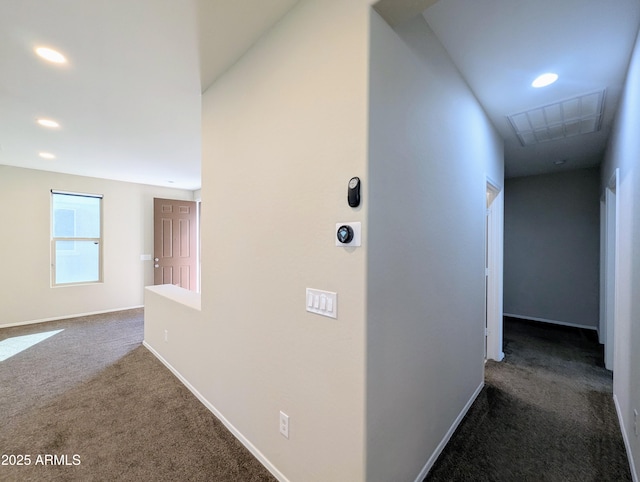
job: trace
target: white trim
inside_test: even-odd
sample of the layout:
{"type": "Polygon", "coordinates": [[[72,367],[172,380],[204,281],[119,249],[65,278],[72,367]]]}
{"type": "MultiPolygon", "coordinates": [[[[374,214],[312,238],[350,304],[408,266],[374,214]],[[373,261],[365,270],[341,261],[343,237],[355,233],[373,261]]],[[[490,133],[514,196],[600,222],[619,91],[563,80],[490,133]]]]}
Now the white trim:
{"type": "Polygon", "coordinates": [[[604,345],[606,342],[606,275],[605,271],[606,263],[606,204],[603,196],[600,202],[600,257],[599,280],[599,324],[598,329],[599,343],[604,345]]]}
{"type": "Polygon", "coordinates": [[[144,308],[144,305],[136,305],[138,306],[126,307],[96,311],[83,313],[73,314],[41,319],[31,320],[27,321],[4,324],[0,324],[0,329],[5,328],[21,326],[42,323],[61,320],[78,318],[82,317],[128,310],[142,308],[144,308]]]}
{"type": "Polygon", "coordinates": [[[51,189],[50,192],[53,194],[68,195],[72,196],[85,197],[97,198],[102,199],[104,198],[103,194],[94,194],[86,193],[74,192],[51,189]]]}
{"type": "Polygon", "coordinates": [[[501,183],[496,182],[496,181],[489,176],[485,174],[486,182],[486,183],[490,185],[494,191],[499,192],[503,190],[504,185],[501,183]]]}
{"type": "Polygon", "coordinates": [[[500,361],[504,360],[503,345],[503,302],[504,228],[504,191],[486,175],[486,190],[492,192],[494,198],[488,207],[485,203],[487,216],[485,222],[485,250],[486,258],[485,265],[488,270],[485,276],[485,319],[486,325],[485,358],[500,361]]]}
{"type": "MultiPolygon", "coordinates": [[[[605,312],[605,364],[606,368],[615,372],[616,358],[615,327],[618,314],[618,302],[617,297],[619,282],[619,224],[620,208],[619,201],[620,197],[618,193],[619,168],[616,168],[608,182],[604,191],[605,201],[605,221],[606,225],[605,242],[605,312]]],[[[616,380],[614,376],[614,393],[616,388],[616,380]]]]}
{"type": "Polygon", "coordinates": [[[449,429],[440,443],[416,478],[414,482],[422,482],[428,474],[445,447],[450,440],[455,431],[480,393],[484,386],[484,380],[476,389],[466,404],[449,429]]]}
{"type": "Polygon", "coordinates": [[[184,377],[145,340],[142,344],[179,379],[183,385],[191,391],[201,403],[217,417],[224,425],[261,463],[277,479],[282,482],[289,482],[289,480],[267,459],[265,455],[252,444],[236,427],[232,425],[230,421],[226,419],[218,409],[214,406],[194,387],[184,377]]]}
{"type": "Polygon", "coordinates": [[[638,482],[638,477],[635,466],[632,449],[630,443],[625,427],[624,422],[618,400],[617,396],[614,393],[613,398],[615,407],[621,431],[626,451],[633,482],[638,482]]]}
{"type": "Polygon", "coordinates": [[[514,318],[541,322],[554,324],[582,329],[598,331],[598,327],[578,324],[573,323],[541,318],[536,317],[519,315],[507,313],[505,313],[504,316],[514,318]]]}

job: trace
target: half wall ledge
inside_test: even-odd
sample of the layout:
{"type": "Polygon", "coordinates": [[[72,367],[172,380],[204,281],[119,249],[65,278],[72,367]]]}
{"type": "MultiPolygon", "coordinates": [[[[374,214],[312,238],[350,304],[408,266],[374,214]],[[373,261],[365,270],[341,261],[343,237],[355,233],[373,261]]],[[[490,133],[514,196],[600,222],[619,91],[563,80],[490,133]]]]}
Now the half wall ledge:
{"type": "Polygon", "coordinates": [[[170,284],[161,285],[147,286],[145,290],[152,292],[193,309],[201,311],[201,294],[170,284]]]}
{"type": "Polygon", "coordinates": [[[182,372],[200,332],[198,327],[202,318],[201,305],[201,294],[169,284],[165,285],[146,286],[145,290],[144,303],[144,344],[152,349],[173,366],[182,372]]]}

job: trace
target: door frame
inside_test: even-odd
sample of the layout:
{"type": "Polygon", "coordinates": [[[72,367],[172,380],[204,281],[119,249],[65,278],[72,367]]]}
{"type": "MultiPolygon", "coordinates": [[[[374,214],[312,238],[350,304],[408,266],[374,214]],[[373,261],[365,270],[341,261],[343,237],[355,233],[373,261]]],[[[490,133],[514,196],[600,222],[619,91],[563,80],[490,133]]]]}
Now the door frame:
{"type": "Polygon", "coordinates": [[[600,260],[599,301],[599,318],[598,335],[599,343],[604,345],[606,341],[606,284],[606,239],[607,235],[606,222],[607,217],[606,210],[605,192],[603,192],[600,202],[600,260]]]}
{"type": "Polygon", "coordinates": [[[618,313],[618,298],[617,293],[619,269],[619,197],[618,193],[619,175],[619,169],[616,169],[605,187],[604,198],[604,213],[605,217],[604,230],[604,239],[605,243],[603,264],[604,274],[604,293],[601,293],[601,301],[604,305],[603,316],[600,328],[603,332],[601,336],[604,342],[605,360],[605,368],[614,371],[615,359],[615,326],[618,313]]]}
{"type": "Polygon", "coordinates": [[[504,191],[502,187],[487,177],[486,182],[486,190],[487,196],[485,229],[486,257],[485,285],[486,301],[485,325],[486,347],[485,358],[500,361],[504,360],[503,343],[503,280],[504,238],[504,191]]]}

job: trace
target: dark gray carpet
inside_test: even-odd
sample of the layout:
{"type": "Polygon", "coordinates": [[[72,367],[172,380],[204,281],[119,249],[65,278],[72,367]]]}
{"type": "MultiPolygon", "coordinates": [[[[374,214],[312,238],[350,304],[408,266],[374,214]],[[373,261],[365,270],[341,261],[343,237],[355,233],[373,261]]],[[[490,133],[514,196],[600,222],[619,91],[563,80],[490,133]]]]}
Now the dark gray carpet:
{"type": "Polygon", "coordinates": [[[143,310],[131,310],[122,312],[0,330],[0,341],[20,335],[64,328],[62,332],[0,363],[0,454],[30,455],[31,466],[0,466],[0,481],[271,481],[276,480],[191,393],[141,344],[143,333],[143,310]],[[46,455],[59,457],[53,461],[67,465],[44,464],[46,455]]]}
{"type": "Polygon", "coordinates": [[[504,334],[506,358],[502,363],[487,362],[485,376],[486,385],[425,480],[430,481],[598,481],[631,481],[631,476],[612,398],[612,373],[603,368],[602,353],[595,332],[506,318],[504,334]]]}

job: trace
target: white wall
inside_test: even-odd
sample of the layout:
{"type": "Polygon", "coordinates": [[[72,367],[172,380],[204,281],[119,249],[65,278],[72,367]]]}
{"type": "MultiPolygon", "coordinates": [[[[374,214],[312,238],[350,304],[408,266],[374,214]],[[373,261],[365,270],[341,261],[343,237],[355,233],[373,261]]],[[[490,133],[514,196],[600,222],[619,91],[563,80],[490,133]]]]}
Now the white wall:
{"type": "Polygon", "coordinates": [[[461,413],[483,383],[485,222],[487,177],[500,184],[503,179],[503,143],[421,15],[394,32],[376,13],[372,13],[371,40],[369,165],[369,199],[367,279],[367,481],[413,480],[426,471],[427,459],[434,455],[461,413]]]}
{"type": "MultiPolygon", "coordinates": [[[[301,2],[203,94],[202,231],[202,318],[186,324],[164,344],[157,333],[146,332],[154,350],[177,370],[273,471],[293,481],[364,480],[365,248],[349,249],[335,247],[335,223],[345,221],[365,221],[367,205],[355,210],[346,205],[347,183],[352,176],[362,177],[366,196],[367,137],[368,1],[310,0],[301,2]],[[309,287],[338,292],[338,320],[312,314],[305,311],[305,290],[309,287]],[[290,416],[290,437],[287,441],[278,431],[280,410],[290,416]]],[[[157,331],[163,329],[160,323],[151,322],[157,331]]]]}
{"type": "Polygon", "coordinates": [[[599,291],[600,197],[599,190],[600,174],[597,167],[551,174],[508,179],[505,183],[504,313],[508,315],[597,329],[599,322],[599,291]]]}
{"type": "Polygon", "coordinates": [[[3,226],[0,238],[0,250],[3,254],[4,274],[0,279],[1,306],[0,311],[0,326],[141,306],[143,302],[143,287],[153,283],[153,269],[151,261],[141,261],[140,255],[153,253],[153,197],[165,197],[191,200],[192,192],[179,190],[4,166],[0,166],[0,202],[3,207],[3,226]],[[103,251],[104,283],[52,288],[50,275],[51,251],[50,239],[51,189],[103,194],[103,251]]]}
{"type": "Polygon", "coordinates": [[[199,396],[279,478],[295,481],[366,481],[412,480],[421,474],[483,382],[484,271],[486,179],[503,182],[502,142],[421,16],[402,30],[403,41],[370,9],[368,1],[310,0],[301,2],[204,94],[203,101],[202,255],[203,259],[201,314],[171,322],[153,293],[149,295],[159,318],[146,322],[145,339],[153,350],[177,371],[199,396]],[[305,312],[305,287],[338,292],[338,316],[336,320],[305,312]],[[360,220],[363,224],[362,248],[335,247],[335,223],[360,220]],[[362,206],[353,210],[346,203],[346,185],[351,176],[360,176],[363,186],[362,206]],[[277,430],[280,409],[290,416],[290,439],[283,438],[277,430]],[[162,341],[164,329],[170,330],[169,341],[162,341]]]}
{"type": "Polygon", "coordinates": [[[640,411],[640,350],[640,307],[640,244],[640,137],[637,130],[640,125],[640,38],[636,43],[629,68],[625,88],[602,170],[602,190],[612,176],[616,168],[620,168],[617,189],[617,196],[619,200],[618,229],[617,300],[614,350],[614,394],[622,421],[626,444],[635,469],[636,481],[640,464],[640,440],[634,433],[633,409],[640,411]]]}

